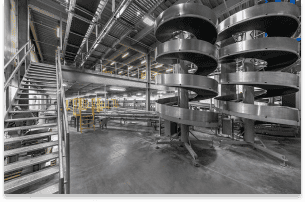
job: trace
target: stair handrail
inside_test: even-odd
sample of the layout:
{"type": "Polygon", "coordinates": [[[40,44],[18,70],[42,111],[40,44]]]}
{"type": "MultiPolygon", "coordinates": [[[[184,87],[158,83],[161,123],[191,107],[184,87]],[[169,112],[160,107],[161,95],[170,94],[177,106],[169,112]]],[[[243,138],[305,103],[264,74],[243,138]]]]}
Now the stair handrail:
{"type": "Polygon", "coordinates": [[[58,49],[57,52],[57,57],[58,71],[59,75],[60,87],[62,102],[63,120],[64,130],[65,148],[66,166],[66,177],[65,181],[66,187],[66,194],[70,194],[70,144],[68,119],[66,107],[65,102],[65,93],[63,85],[63,81],[61,64],[60,57],[60,49],[58,49]]]}
{"type": "Polygon", "coordinates": [[[32,45],[28,51],[26,53],[22,59],[12,73],[9,78],[9,80],[8,78],[4,86],[4,92],[5,90],[8,86],[10,82],[20,68],[20,67],[23,63],[28,55],[31,51],[33,49],[34,45],[32,45]]]}
{"type": "Polygon", "coordinates": [[[4,65],[4,71],[8,66],[19,54],[25,47],[31,43],[30,39],[29,41],[24,44],[17,52],[18,53],[15,53],[13,57],[4,65]]]}
{"type": "Polygon", "coordinates": [[[62,131],[61,117],[60,100],[61,102],[60,93],[60,89],[59,72],[57,58],[58,57],[56,54],[55,60],[56,68],[56,72],[57,90],[57,120],[58,144],[59,162],[59,194],[64,194],[64,177],[63,158],[63,146],[62,142],[63,138],[62,131]]]}

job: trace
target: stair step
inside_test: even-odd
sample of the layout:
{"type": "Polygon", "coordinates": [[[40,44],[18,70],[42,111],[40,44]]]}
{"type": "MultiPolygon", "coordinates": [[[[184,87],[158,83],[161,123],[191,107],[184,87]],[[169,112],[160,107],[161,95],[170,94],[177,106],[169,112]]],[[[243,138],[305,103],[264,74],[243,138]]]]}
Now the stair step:
{"type": "Polygon", "coordinates": [[[18,94],[23,95],[57,95],[57,93],[24,93],[18,92],[18,94]]]}
{"type": "Polygon", "coordinates": [[[49,75],[40,74],[28,73],[27,76],[30,77],[37,77],[35,76],[47,78],[52,78],[56,79],[56,75],[51,76],[49,75]]]}
{"type": "Polygon", "coordinates": [[[39,83],[41,83],[49,85],[57,85],[57,83],[55,82],[46,82],[42,80],[23,80],[23,82],[39,83]]]}
{"type": "Polygon", "coordinates": [[[49,168],[26,175],[13,180],[7,181],[9,182],[4,183],[4,193],[7,194],[11,192],[15,191],[19,189],[33,184],[39,181],[47,178],[58,173],[59,172],[59,168],[58,166],[54,166],[54,167],[49,168]]]}
{"type": "Polygon", "coordinates": [[[32,68],[45,70],[52,71],[56,71],[56,68],[52,68],[46,67],[41,66],[31,65],[29,69],[34,69],[32,68]]]}
{"type": "Polygon", "coordinates": [[[51,104],[12,104],[12,106],[36,106],[49,105],[58,105],[53,103],[51,104]]]}
{"type": "Polygon", "coordinates": [[[32,117],[24,118],[12,119],[8,119],[4,121],[6,122],[15,122],[22,121],[31,120],[42,119],[57,118],[57,116],[44,116],[42,117],[32,117]]]}
{"type": "Polygon", "coordinates": [[[40,98],[35,98],[37,99],[33,98],[15,98],[15,100],[58,100],[56,99],[50,99],[44,98],[46,99],[40,98]]]}
{"type": "Polygon", "coordinates": [[[32,70],[37,71],[35,70],[40,71],[46,71],[52,73],[56,73],[56,69],[48,68],[46,67],[32,66],[31,65],[30,70],[32,70]]]}
{"type": "Polygon", "coordinates": [[[39,128],[52,127],[57,126],[57,123],[49,123],[49,124],[33,125],[28,126],[14,127],[8,128],[4,128],[4,132],[14,131],[23,130],[35,128],[39,128]]]}
{"type": "Polygon", "coordinates": [[[42,133],[30,135],[16,137],[8,138],[4,139],[4,145],[5,145],[16,142],[21,142],[21,141],[33,139],[45,137],[52,135],[57,135],[57,132],[45,132],[47,133],[42,133]]]}
{"type": "Polygon", "coordinates": [[[55,79],[48,78],[42,77],[36,77],[26,76],[23,78],[31,79],[42,80],[55,81],[57,80],[55,79]]]}
{"type": "Polygon", "coordinates": [[[19,161],[5,165],[4,168],[4,173],[6,173],[20,169],[25,168],[29,166],[41,163],[46,162],[52,159],[54,159],[58,157],[58,152],[54,152],[56,153],[46,154],[44,154],[44,155],[32,158],[27,159],[25,160],[19,161]]]}
{"type": "Polygon", "coordinates": [[[33,71],[35,72],[46,73],[56,74],[56,71],[55,70],[41,69],[37,68],[33,67],[35,68],[32,67],[28,70],[30,71],[34,72],[33,71]]]}
{"type": "Polygon", "coordinates": [[[53,111],[57,112],[57,110],[29,110],[25,111],[9,111],[9,113],[13,113],[13,114],[17,113],[15,114],[20,113],[18,114],[23,113],[29,113],[42,112],[46,112],[53,111]]]}
{"type": "Polygon", "coordinates": [[[57,88],[57,87],[55,84],[54,86],[50,85],[45,85],[31,84],[27,84],[22,82],[21,85],[26,86],[40,87],[46,87],[53,88],[57,88]]]}
{"type": "Polygon", "coordinates": [[[18,88],[21,90],[30,90],[43,91],[50,91],[55,92],[58,90],[54,89],[50,89],[44,88],[44,89],[30,88],[18,88]]]}
{"type": "Polygon", "coordinates": [[[59,183],[55,183],[55,184],[50,185],[41,189],[37,190],[34,191],[29,193],[30,194],[38,194],[36,195],[40,194],[38,195],[45,194],[57,194],[59,191],[59,183]]]}
{"type": "Polygon", "coordinates": [[[56,68],[56,66],[55,65],[51,65],[43,63],[32,62],[31,65],[32,67],[32,65],[36,66],[40,66],[47,67],[56,68]]]}
{"type": "Polygon", "coordinates": [[[18,148],[4,151],[4,157],[9,156],[11,156],[23,153],[37,150],[58,145],[58,141],[54,141],[50,142],[42,143],[38,144],[25,147],[18,148]]]}
{"type": "Polygon", "coordinates": [[[33,70],[29,69],[28,73],[31,74],[37,74],[38,73],[44,75],[49,75],[56,76],[56,72],[54,70],[53,72],[49,71],[50,72],[46,71],[46,72],[38,70],[33,70]]]}

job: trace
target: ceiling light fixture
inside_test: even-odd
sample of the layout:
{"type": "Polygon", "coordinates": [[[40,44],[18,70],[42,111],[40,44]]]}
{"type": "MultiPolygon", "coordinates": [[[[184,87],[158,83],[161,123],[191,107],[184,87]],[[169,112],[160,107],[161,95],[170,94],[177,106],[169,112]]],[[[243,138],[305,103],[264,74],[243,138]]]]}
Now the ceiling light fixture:
{"type": "Polygon", "coordinates": [[[119,73],[120,74],[124,72],[122,71],[121,71],[117,73],[119,73]]]}
{"type": "Polygon", "coordinates": [[[108,88],[113,91],[125,91],[126,89],[122,87],[113,87],[115,86],[108,88]]]}
{"type": "Polygon", "coordinates": [[[114,65],[116,63],[114,62],[113,62],[109,65],[114,65]]]}
{"type": "Polygon", "coordinates": [[[144,60],[140,63],[142,64],[146,63],[146,60],[144,60]]]}
{"type": "Polygon", "coordinates": [[[144,16],[143,22],[148,25],[151,26],[155,23],[154,22],[150,17],[146,16],[145,18],[144,16]]]}
{"type": "Polygon", "coordinates": [[[133,66],[129,66],[128,68],[129,70],[133,68],[133,66]]]}
{"type": "Polygon", "coordinates": [[[170,72],[174,69],[167,69],[166,72],[170,72]]]}
{"type": "Polygon", "coordinates": [[[107,70],[105,69],[107,68],[103,68],[103,71],[107,70]]]}
{"type": "Polygon", "coordinates": [[[126,57],[130,54],[128,52],[126,53],[121,57],[124,58],[126,57]]]}
{"type": "Polygon", "coordinates": [[[155,68],[158,68],[163,66],[163,64],[158,64],[160,65],[155,66],[155,68]]]}
{"type": "Polygon", "coordinates": [[[94,93],[99,94],[104,94],[108,92],[106,91],[97,90],[95,91],[94,92],[94,93]]]}

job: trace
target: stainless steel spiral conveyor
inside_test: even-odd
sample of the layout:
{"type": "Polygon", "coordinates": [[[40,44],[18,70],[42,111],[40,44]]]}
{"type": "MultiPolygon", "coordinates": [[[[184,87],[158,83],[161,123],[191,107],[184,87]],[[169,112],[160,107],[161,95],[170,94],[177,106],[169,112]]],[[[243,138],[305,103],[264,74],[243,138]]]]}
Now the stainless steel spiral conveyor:
{"type": "MultiPolygon", "coordinates": [[[[184,3],[175,5],[169,8],[159,15],[155,22],[154,30],[156,39],[162,43],[156,47],[155,57],[157,62],[165,64],[180,64],[180,72],[177,74],[165,74],[156,76],[156,84],[163,85],[169,87],[178,87],[180,91],[179,96],[170,98],[160,99],[156,102],[156,110],[163,119],[181,124],[181,134],[180,139],[177,143],[185,146],[192,156],[196,165],[197,156],[190,145],[189,136],[189,126],[213,127],[217,127],[218,121],[218,114],[211,111],[197,111],[189,109],[188,102],[190,99],[188,91],[193,91],[198,95],[190,100],[202,100],[212,98],[218,96],[218,81],[205,77],[216,69],[218,64],[218,52],[215,43],[217,39],[217,18],[213,11],[209,8],[203,5],[195,3],[184,3]],[[191,62],[197,66],[197,71],[192,74],[188,74],[187,62],[191,62]]],[[[174,141],[168,141],[167,144],[172,144],[174,141]]]]}
{"type": "Polygon", "coordinates": [[[301,14],[300,10],[295,4],[280,2],[274,2],[255,6],[241,11],[233,15],[221,22],[218,26],[218,41],[221,41],[221,47],[219,51],[219,61],[221,64],[221,73],[219,77],[219,82],[222,86],[233,85],[243,85],[243,92],[239,94],[228,94],[215,98],[215,105],[219,110],[219,112],[243,118],[245,126],[244,142],[252,145],[256,148],[265,152],[279,159],[287,161],[284,155],[279,154],[259,145],[254,143],[254,120],[296,126],[300,126],[298,109],[286,107],[274,106],[253,105],[255,100],[263,98],[271,98],[277,96],[281,96],[297,92],[299,89],[299,75],[283,72],[281,70],[297,61],[300,56],[300,49],[298,41],[290,37],[296,32],[300,22],[299,18],[301,14]],[[227,43],[232,37],[235,39],[235,43],[227,43]],[[254,87],[260,88],[260,91],[254,91],[254,87]],[[236,62],[236,70],[232,71],[236,62]]]}

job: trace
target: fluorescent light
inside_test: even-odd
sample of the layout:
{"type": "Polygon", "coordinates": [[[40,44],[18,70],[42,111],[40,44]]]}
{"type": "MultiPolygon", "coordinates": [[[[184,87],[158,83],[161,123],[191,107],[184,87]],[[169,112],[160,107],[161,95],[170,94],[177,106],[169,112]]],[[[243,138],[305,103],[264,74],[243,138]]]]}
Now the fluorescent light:
{"type": "Polygon", "coordinates": [[[62,86],[67,87],[65,86],[69,86],[65,83],[63,83],[62,86]]]}
{"type": "Polygon", "coordinates": [[[133,66],[131,66],[127,68],[129,69],[129,70],[133,68],[133,66]]]}
{"type": "Polygon", "coordinates": [[[127,97],[127,94],[124,94],[123,97],[127,97]]]}
{"type": "Polygon", "coordinates": [[[121,57],[124,58],[126,57],[130,54],[128,52],[126,53],[121,57]]]}
{"type": "Polygon", "coordinates": [[[134,73],[130,76],[135,76],[137,74],[135,73],[134,73]]]}
{"type": "Polygon", "coordinates": [[[107,67],[103,68],[103,71],[107,70],[106,69],[106,68],[107,67]]]}
{"type": "Polygon", "coordinates": [[[95,44],[94,49],[96,49],[96,47],[100,44],[97,44],[99,43],[95,44]]]}
{"type": "Polygon", "coordinates": [[[110,87],[109,89],[113,91],[125,91],[126,89],[122,87],[110,87]]]}
{"type": "Polygon", "coordinates": [[[150,19],[147,15],[143,20],[144,23],[150,26],[151,26],[155,23],[154,22],[151,18],[150,19]]]}
{"type": "Polygon", "coordinates": [[[174,69],[167,69],[166,72],[170,72],[174,69]]]}
{"type": "Polygon", "coordinates": [[[114,65],[116,63],[114,62],[113,62],[109,65],[114,65]]]}
{"type": "Polygon", "coordinates": [[[160,65],[155,66],[155,68],[158,68],[163,66],[163,64],[158,64],[160,65]]]}
{"type": "Polygon", "coordinates": [[[119,73],[120,74],[124,72],[122,71],[121,71],[117,73],[119,73]]]}
{"type": "Polygon", "coordinates": [[[142,64],[146,63],[146,60],[144,60],[140,63],[142,64]]]}
{"type": "Polygon", "coordinates": [[[137,11],[136,15],[137,14],[138,17],[141,13],[140,12],[140,11],[137,11]]]}
{"type": "Polygon", "coordinates": [[[143,95],[141,93],[137,93],[136,95],[143,95]]]}
{"type": "Polygon", "coordinates": [[[106,91],[97,90],[95,91],[94,92],[94,93],[99,94],[104,94],[108,92],[106,91]]]}
{"type": "Polygon", "coordinates": [[[146,72],[146,70],[141,71],[144,72],[146,72]]]}
{"type": "Polygon", "coordinates": [[[60,36],[60,29],[61,28],[57,27],[57,38],[61,37],[60,36]]]}

